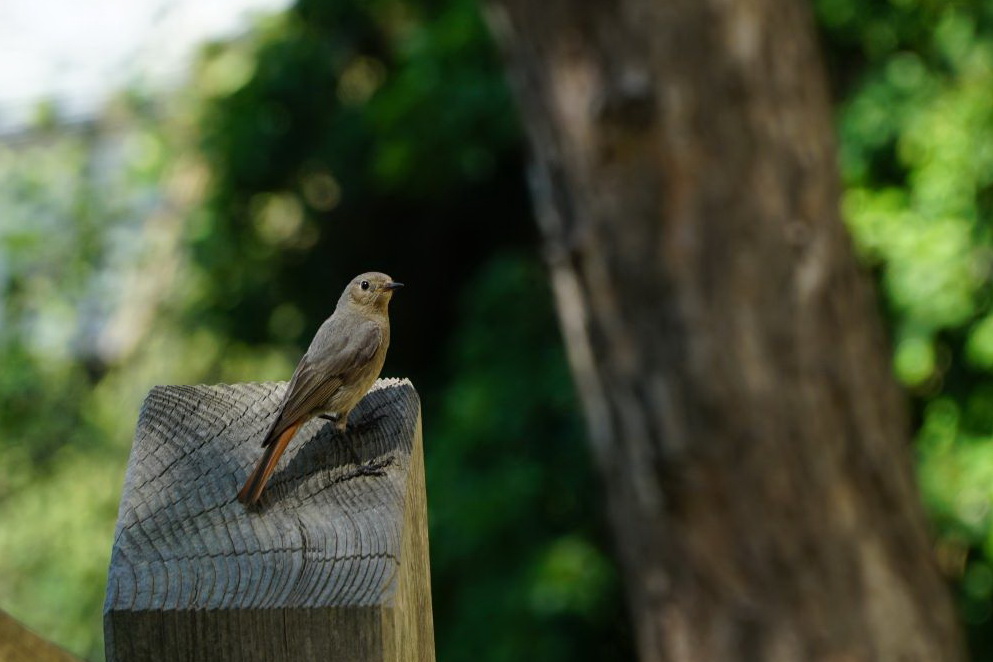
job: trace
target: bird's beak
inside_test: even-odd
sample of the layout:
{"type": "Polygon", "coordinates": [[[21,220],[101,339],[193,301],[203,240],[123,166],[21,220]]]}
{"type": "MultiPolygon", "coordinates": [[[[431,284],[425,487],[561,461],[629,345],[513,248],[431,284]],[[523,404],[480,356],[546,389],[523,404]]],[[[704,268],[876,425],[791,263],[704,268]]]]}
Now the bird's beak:
{"type": "Polygon", "coordinates": [[[396,281],[392,281],[382,286],[384,287],[382,288],[388,290],[393,290],[398,289],[404,286],[404,284],[396,281]]]}

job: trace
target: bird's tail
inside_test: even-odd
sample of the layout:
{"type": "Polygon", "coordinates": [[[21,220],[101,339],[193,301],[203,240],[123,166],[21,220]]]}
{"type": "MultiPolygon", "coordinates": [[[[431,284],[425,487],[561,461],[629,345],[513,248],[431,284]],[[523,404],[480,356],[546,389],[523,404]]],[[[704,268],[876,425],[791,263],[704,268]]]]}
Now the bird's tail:
{"type": "Polygon", "coordinates": [[[265,486],[275,469],[279,459],[302,422],[296,422],[279,434],[274,443],[269,443],[265,448],[264,454],[246,481],[237,497],[240,502],[246,505],[253,505],[257,503],[265,486]]]}

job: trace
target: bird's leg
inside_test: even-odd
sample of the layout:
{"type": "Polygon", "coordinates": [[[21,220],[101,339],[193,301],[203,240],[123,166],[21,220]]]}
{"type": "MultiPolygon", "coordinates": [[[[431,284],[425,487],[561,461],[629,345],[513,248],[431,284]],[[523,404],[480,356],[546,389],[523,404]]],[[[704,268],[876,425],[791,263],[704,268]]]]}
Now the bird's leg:
{"type": "Polygon", "coordinates": [[[354,447],[350,438],[353,433],[361,432],[383,417],[383,413],[368,417],[351,425],[348,424],[348,414],[333,413],[335,414],[320,414],[318,417],[333,422],[336,430],[342,438],[353,462],[357,467],[354,475],[384,475],[383,467],[388,465],[393,461],[379,462],[372,460],[364,463],[354,447]]]}
{"type": "Polygon", "coordinates": [[[348,418],[348,414],[332,413],[318,414],[318,417],[322,419],[327,420],[333,423],[335,428],[338,433],[343,435],[351,432],[351,428],[349,428],[347,420],[348,418]]]}
{"type": "Polygon", "coordinates": [[[348,476],[349,478],[359,476],[381,476],[386,474],[385,468],[393,464],[394,459],[391,455],[384,458],[371,460],[362,464],[358,464],[354,470],[348,476]]]}
{"type": "Polygon", "coordinates": [[[317,417],[335,423],[336,429],[343,434],[351,434],[364,431],[370,427],[376,422],[385,417],[385,414],[377,414],[363,418],[361,421],[347,425],[347,415],[343,417],[337,413],[332,414],[321,414],[317,417]]]}
{"type": "Polygon", "coordinates": [[[362,464],[361,458],[348,438],[351,431],[348,426],[348,414],[334,413],[336,414],[321,414],[319,417],[332,421],[337,432],[342,438],[354,464],[358,465],[362,464]]]}

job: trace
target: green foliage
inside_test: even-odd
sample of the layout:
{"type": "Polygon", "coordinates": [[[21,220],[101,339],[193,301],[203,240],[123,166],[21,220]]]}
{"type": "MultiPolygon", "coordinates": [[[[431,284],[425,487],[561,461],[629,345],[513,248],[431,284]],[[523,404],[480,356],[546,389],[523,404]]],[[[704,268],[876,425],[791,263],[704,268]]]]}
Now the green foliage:
{"type": "Polygon", "coordinates": [[[0,604],[41,633],[91,658],[101,658],[100,603],[128,442],[140,401],[152,384],[287,378],[294,357],[332,307],[341,283],[358,270],[382,268],[410,284],[393,305],[395,339],[386,371],[413,376],[424,400],[431,508],[435,616],[440,659],[547,657],[585,659],[631,655],[616,573],[605,554],[591,473],[545,282],[537,257],[505,249],[531,239],[533,230],[522,180],[517,126],[494,54],[472,1],[302,3],[286,14],[263,21],[251,37],[206,48],[194,86],[157,110],[134,101],[115,109],[107,125],[66,133],[53,132],[9,155],[0,201],[10,222],[5,228],[4,374],[0,375],[0,453],[0,604]]]}
{"type": "MultiPolygon", "coordinates": [[[[100,604],[127,447],[141,398],[154,383],[283,379],[348,277],[369,268],[383,269],[410,284],[393,304],[395,338],[386,372],[413,376],[424,401],[435,611],[439,660],[620,659],[631,657],[631,635],[597,506],[595,485],[540,263],[527,248],[535,239],[522,177],[521,136],[492,46],[471,0],[300,1],[290,12],[262,20],[249,37],[206,47],[193,85],[160,106],[132,97],[115,103],[101,123],[66,132],[52,106],[26,142],[0,147],[0,459],[0,606],[79,654],[101,658],[100,604]]],[[[845,214],[862,257],[877,273],[894,340],[894,370],[916,399],[920,482],[938,534],[938,558],[957,587],[976,659],[993,659],[993,323],[991,219],[993,203],[993,5],[983,2],[815,0],[839,112],[845,214]]]]}
{"type": "Polygon", "coordinates": [[[302,1],[289,13],[265,24],[256,43],[214,47],[205,60],[208,72],[236,57],[248,62],[225,67],[236,70],[235,80],[204,109],[202,144],[215,180],[208,199],[208,213],[193,245],[197,261],[213,276],[200,293],[203,301],[192,313],[253,342],[265,338],[268,313],[287,301],[301,301],[305,315],[316,317],[327,307],[327,283],[340,283],[376,260],[383,270],[413,274],[422,268],[424,257],[438,250],[438,236],[445,238],[448,279],[439,269],[419,285],[443,290],[431,305],[445,316],[451,315],[452,294],[491,247],[519,234],[498,214],[512,208],[516,227],[524,226],[525,198],[516,177],[516,122],[497,62],[473,1],[402,3],[381,0],[367,3],[302,1]]]}
{"type": "Polygon", "coordinates": [[[517,127],[499,66],[473,2],[453,0],[444,2],[301,3],[287,15],[264,26],[258,44],[219,46],[207,55],[205,71],[232,69],[233,80],[204,112],[203,145],[215,181],[207,201],[207,227],[193,242],[193,255],[204,270],[219,277],[207,283],[192,314],[233,337],[252,341],[275,330],[287,340],[305,342],[314,325],[294,322],[300,317],[318,320],[328,312],[329,285],[375,265],[410,284],[391,306],[395,337],[387,369],[414,376],[425,406],[435,616],[439,659],[517,659],[540,652],[555,658],[599,659],[605,650],[630,655],[617,578],[604,552],[591,473],[545,281],[536,257],[500,251],[532,236],[530,213],[521,178],[517,127]],[[500,632],[500,637],[480,637],[485,630],[500,632]],[[237,64],[244,56],[255,65],[237,64]]]}
{"type": "Polygon", "coordinates": [[[944,570],[957,584],[976,659],[993,659],[990,635],[993,545],[993,306],[991,283],[993,271],[993,107],[993,6],[982,1],[943,3],[907,0],[887,4],[821,0],[818,5],[836,71],[840,62],[860,62],[859,77],[835,76],[847,96],[840,108],[840,154],[845,185],[844,210],[857,245],[867,262],[877,268],[893,331],[895,372],[915,397],[921,424],[917,444],[920,480],[939,538],[937,547],[944,570]]]}
{"type": "MultiPolygon", "coordinates": [[[[96,180],[91,171],[94,158],[92,135],[85,131],[70,135],[39,133],[29,143],[0,148],[0,285],[4,294],[0,308],[0,457],[0,594],[5,608],[78,651],[94,654],[100,649],[99,618],[103,584],[126,450],[126,422],[100,420],[91,371],[98,362],[91,326],[112,307],[100,267],[109,267],[117,254],[119,233],[126,231],[126,218],[147,191],[127,176],[96,180]]],[[[118,144],[125,153],[136,145],[118,144]]],[[[137,152],[124,160],[139,160],[137,152]]]]}
{"type": "Polygon", "coordinates": [[[194,283],[204,277],[196,266],[178,257],[190,180],[198,177],[183,144],[185,104],[173,109],[179,121],[160,124],[148,106],[135,99],[122,99],[109,110],[106,124],[59,131],[36,131],[0,148],[0,283],[4,295],[0,307],[0,578],[0,606],[61,645],[94,659],[102,658],[102,607],[105,578],[130,439],[141,398],[156,383],[278,378],[292,367],[283,354],[265,347],[250,348],[205,329],[185,329],[175,311],[188,307],[194,283]]]}
{"type": "Polygon", "coordinates": [[[596,507],[598,500],[577,415],[576,402],[553,315],[546,275],[533,256],[496,255],[469,284],[461,317],[435,425],[429,428],[427,468],[431,527],[433,578],[439,660],[514,660],[539,655],[547,659],[622,659],[631,655],[627,620],[613,564],[603,551],[596,507]],[[481,636],[486,631],[500,636],[481,636]]]}

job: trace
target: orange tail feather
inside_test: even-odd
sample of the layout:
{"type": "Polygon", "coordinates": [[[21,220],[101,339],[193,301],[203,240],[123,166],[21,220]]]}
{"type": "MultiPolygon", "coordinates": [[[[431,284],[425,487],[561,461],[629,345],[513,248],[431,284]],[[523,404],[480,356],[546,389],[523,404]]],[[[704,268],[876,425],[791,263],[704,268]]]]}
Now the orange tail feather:
{"type": "Polygon", "coordinates": [[[237,497],[240,502],[246,505],[252,505],[258,502],[265,486],[275,469],[279,459],[302,422],[296,422],[289,427],[272,443],[267,446],[264,453],[242,488],[237,497]]]}

